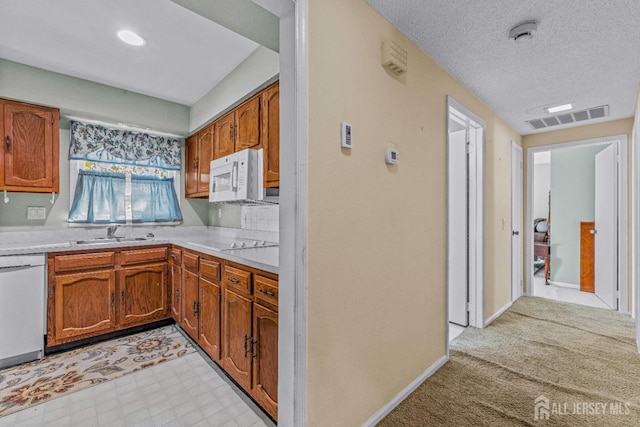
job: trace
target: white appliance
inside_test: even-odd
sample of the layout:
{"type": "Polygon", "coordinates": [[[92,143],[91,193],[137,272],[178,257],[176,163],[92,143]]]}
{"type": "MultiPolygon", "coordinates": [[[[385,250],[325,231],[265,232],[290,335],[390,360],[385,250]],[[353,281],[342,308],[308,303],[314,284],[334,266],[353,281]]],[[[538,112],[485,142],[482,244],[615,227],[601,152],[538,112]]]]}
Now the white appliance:
{"type": "Polygon", "coordinates": [[[44,351],[45,309],[45,254],[33,255],[0,256],[0,369],[10,366],[42,358],[44,351]]]}
{"type": "Polygon", "coordinates": [[[246,149],[214,160],[210,164],[210,175],[209,202],[216,202],[237,203],[248,202],[267,203],[276,202],[276,198],[266,197],[263,181],[263,150],[246,149]]]}

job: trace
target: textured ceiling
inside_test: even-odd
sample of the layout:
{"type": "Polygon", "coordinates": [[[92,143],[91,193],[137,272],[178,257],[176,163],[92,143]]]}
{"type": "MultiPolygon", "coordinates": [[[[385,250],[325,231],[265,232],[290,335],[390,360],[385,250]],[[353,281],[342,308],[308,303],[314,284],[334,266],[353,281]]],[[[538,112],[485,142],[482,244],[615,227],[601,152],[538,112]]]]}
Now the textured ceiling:
{"type": "Polygon", "coordinates": [[[191,105],[196,102],[258,47],[256,43],[225,28],[168,0],[0,0],[0,57],[22,63],[187,105],[191,105]],[[137,48],[126,45],[115,36],[120,29],[132,29],[148,41],[145,47],[137,48]]]}
{"type": "Polygon", "coordinates": [[[557,126],[551,129],[556,129],[609,120],[632,117],[640,79],[640,0],[529,0],[525,1],[497,0],[365,0],[444,68],[487,104],[521,134],[536,133],[524,121],[547,116],[542,107],[573,102],[577,110],[603,105],[610,105],[610,117],[570,125],[557,126]],[[532,19],[541,22],[533,39],[519,42],[508,39],[509,30],[518,23],[532,19]]]}

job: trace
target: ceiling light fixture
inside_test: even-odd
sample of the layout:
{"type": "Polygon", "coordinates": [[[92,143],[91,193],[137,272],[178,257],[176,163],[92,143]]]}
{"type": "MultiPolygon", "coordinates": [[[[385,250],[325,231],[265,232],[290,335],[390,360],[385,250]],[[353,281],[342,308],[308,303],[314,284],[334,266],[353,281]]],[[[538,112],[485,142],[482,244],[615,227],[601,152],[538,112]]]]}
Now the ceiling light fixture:
{"type": "Polygon", "coordinates": [[[533,38],[538,26],[538,22],[534,20],[530,20],[521,23],[513,27],[509,32],[509,38],[517,42],[519,41],[531,39],[533,38]]]}
{"type": "Polygon", "coordinates": [[[567,103],[569,104],[564,104],[551,107],[544,108],[544,110],[548,113],[555,113],[569,110],[573,109],[573,104],[571,103],[567,103]]]}
{"type": "Polygon", "coordinates": [[[140,36],[134,32],[129,30],[122,30],[117,32],[117,36],[124,42],[128,44],[133,46],[137,46],[137,47],[146,45],[146,41],[140,36]]]}

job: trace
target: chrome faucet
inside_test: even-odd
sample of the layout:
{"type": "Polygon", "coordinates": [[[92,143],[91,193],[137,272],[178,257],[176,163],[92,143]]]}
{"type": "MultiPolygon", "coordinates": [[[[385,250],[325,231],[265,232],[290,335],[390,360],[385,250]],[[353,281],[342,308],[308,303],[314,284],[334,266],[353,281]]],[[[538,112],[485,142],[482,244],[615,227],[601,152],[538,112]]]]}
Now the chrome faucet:
{"type": "Polygon", "coordinates": [[[113,239],[115,236],[116,230],[117,230],[119,226],[117,225],[113,226],[111,226],[107,228],[107,239],[113,239]]]}

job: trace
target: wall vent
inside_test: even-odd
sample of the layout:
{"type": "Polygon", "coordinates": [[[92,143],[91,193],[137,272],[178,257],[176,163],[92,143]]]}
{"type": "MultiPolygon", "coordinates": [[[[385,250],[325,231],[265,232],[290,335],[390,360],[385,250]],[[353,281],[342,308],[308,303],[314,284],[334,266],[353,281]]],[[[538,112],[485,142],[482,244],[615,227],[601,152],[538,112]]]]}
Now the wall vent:
{"type": "Polygon", "coordinates": [[[557,115],[526,121],[534,130],[538,130],[556,126],[563,125],[606,117],[609,115],[609,105],[605,105],[584,110],[568,113],[564,113],[557,115]]]}

